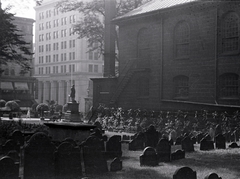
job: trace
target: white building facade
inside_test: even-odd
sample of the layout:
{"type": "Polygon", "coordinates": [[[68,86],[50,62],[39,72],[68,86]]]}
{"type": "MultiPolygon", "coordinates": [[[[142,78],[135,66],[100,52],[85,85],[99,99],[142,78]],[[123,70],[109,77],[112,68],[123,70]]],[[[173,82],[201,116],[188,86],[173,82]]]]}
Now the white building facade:
{"type": "Polygon", "coordinates": [[[98,52],[89,52],[88,45],[86,39],[78,39],[78,35],[73,33],[73,24],[76,23],[81,16],[81,14],[76,11],[61,13],[55,7],[58,0],[45,0],[41,5],[35,7],[36,12],[35,35],[35,48],[34,75],[38,80],[38,99],[35,99],[40,103],[44,103],[48,100],[54,100],[59,104],[63,105],[70,101],[69,96],[71,90],[70,89],[73,84],[75,85],[76,95],[75,99],[79,104],[79,111],[84,113],[88,111],[89,106],[91,106],[92,86],[90,78],[103,77],[103,61],[102,56],[100,56],[98,52]]]}

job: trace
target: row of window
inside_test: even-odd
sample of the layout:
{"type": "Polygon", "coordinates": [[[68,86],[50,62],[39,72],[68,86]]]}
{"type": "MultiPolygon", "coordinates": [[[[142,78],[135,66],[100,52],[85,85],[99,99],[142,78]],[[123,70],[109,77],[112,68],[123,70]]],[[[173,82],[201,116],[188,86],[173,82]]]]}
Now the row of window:
{"type": "Polygon", "coordinates": [[[46,55],[45,57],[46,61],[44,61],[44,56],[39,56],[39,64],[47,63],[51,63],[52,62],[51,59],[53,59],[53,62],[58,62],[59,60],[62,61],[72,60],[76,60],[76,57],[75,52],[69,52],[67,57],[67,53],[62,53],[59,55],[60,54],[46,55]],[[60,55],[60,60],[59,58],[60,55]]]}
{"type": "MultiPolygon", "coordinates": [[[[54,9],[44,11],[46,12],[41,12],[39,13],[39,17],[40,21],[42,18],[43,20],[45,16],[43,15],[46,15],[46,18],[50,18],[52,14],[52,10],[53,12],[53,16],[55,16],[59,14],[59,13],[58,9],[54,8],[54,9]]],[[[75,17],[75,15],[72,15],[69,17],[71,22],[72,20],[73,22],[73,20],[75,17]]]]}
{"type": "MultiPolygon", "coordinates": [[[[237,54],[239,53],[240,43],[239,44],[240,36],[240,25],[239,27],[240,18],[237,13],[233,12],[228,12],[223,16],[222,20],[219,25],[219,32],[218,30],[219,36],[219,53],[225,55],[230,55],[237,54]]],[[[187,21],[182,21],[178,23],[174,29],[174,54],[176,59],[188,59],[190,56],[190,50],[191,46],[190,41],[190,27],[187,21]]],[[[144,52],[149,48],[149,36],[147,27],[139,30],[138,37],[138,57],[140,58],[145,57],[147,53],[144,52]],[[140,53],[143,51],[144,53],[140,53]]]]}
{"type": "MultiPolygon", "coordinates": [[[[53,22],[53,27],[58,27],[59,25],[59,19],[54,19],[53,21],[48,21],[44,23],[43,23],[39,23],[39,31],[44,30],[44,25],[45,23],[46,29],[50,29],[51,27],[52,22],[53,22]]],[[[76,21],[76,17],[75,15],[71,15],[69,18],[69,24],[75,23],[76,21]]],[[[61,25],[64,26],[62,25],[67,25],[67,17],[63,17],[62,19],[61,17],[61,25]]]]}
{"type": "MultiPolygon", "coordinates": [[[[52,49],[51,47],[53,46],[53,50],[59,50],[59,44],[60,43],[56,42],[52,44],[46,44],[45,47],[46,52],[50,52],[52,49]]],[[[74,48],[76,44],[75,40],[69,40],[69,48],[74,48]]],[[[67,41],[62,41],[61,44],[61,49],[67,49],[67,41]]],[[[39,45],[39,53],[45,52],[44,51],[44,45],[39,45]]]]}
{"type": "MultiPolygon", "coordinates": [[[[68,65],[68,72],[67,69],[67,65],[61,65],[59,69],[59,66],[45,67],[41,67],[38,68],[38,74],[55,74],[59,73],[76,72],[75,65],[76,64],[72,64],[68,65]],[[45,68],[45,72],[44,69],[44,68],[45,68]]],[[[93,73],[98,73],[99,71],[99,66],[97,65],[89,64],[88,67],[88,72],[93,73]]]]}
{"type": "MultiPolygon", "coordinates": [[[[222,75],[219,77],[218,91],[218,94],[220,98],[238,98],[239,92],[239,77],[237,74],[231,73],[227,73],[222,75]]],[[[189,77],[185,76],[179,76],[175,77],[173,81],[174,81],[175,94],[175,98],[188,98],[189,94],[189,77]]]]}
{"type": "MultiPolygon", "coordinates": [[[[44,40],[44,36],[45,36],[46,40],[51,40],[51,32],[46,33],[45,35],[44,34],[40,34],[39,37],[39,42],[45,41],[44,40]]],[[[59,37],[59,31],[54,31],[53,33],[52,31],[53,39],[58,39],[59,37]]],[[[61,32],[61,38],[63,37],[67,37],[67,29],[62,29],[61,32]]],[[[75,33],[73,28],[69,28],[69,36],[75,35],[77,33],[75,33]]]]}

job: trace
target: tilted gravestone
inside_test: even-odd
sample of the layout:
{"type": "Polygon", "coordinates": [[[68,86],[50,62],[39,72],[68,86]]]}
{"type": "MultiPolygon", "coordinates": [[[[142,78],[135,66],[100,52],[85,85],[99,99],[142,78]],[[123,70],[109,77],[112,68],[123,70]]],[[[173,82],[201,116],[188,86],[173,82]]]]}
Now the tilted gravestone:
{"type": "Polygon", "coordinates": [[[11,157],[7,156],[0,158],[0,178],[3,179],[19,179],[19,164],[15,164],[15,162],[11,157]]]}
{"type": "Polygon", "coordinates": [[[173,177],[173,179],[197,179],[196,171],[193,171],[191,168],[187,167],[184,167],[177,169],[174,174],[173,177]]]}
{"type": "Polygon", "coordinates": [[[137,133],[135,137],[129,144],[129,150],[133,151],[138,150],[143,150],[144,148],[144,134],[142,132],[138,132],[140,133],[137,133]]]}
{"type": "Polygon", "coordinates": [[[194,145],[190,137],[188,136],[186,137],[182,140],[182,150],[184,150],[186,152],[193,152],[194,150],[194,145]]]}
{"type": "Polygon", "coordinates": [[[54,176],[54,153],[56,149],[55,145],[51,142],[50,138],[44,133],[40,132],[33,134],[33,136],[29,139],[29,141],[25,147],[24,154],[24,179],[34,179],[53,178],[54,176]]]}
{"type": "Polygon", "coordinates": [[[72,143],[68,142],[64,142],[60,144],[55,153],[55,174],[56,178],[76,178],[82,176],[81,156],[80,149],[80,148],[73,145],[72,143]]]}
{"type": "Polygon", "coordinates": [[[203,179],[223,179],[216,174],[216,173],[212,173],[208,175],[203,179]]]}
{"type": "Polygon", "coordinates": [[[171,146],[168,140],[166,139],[160,139],[157,145],[156,150],[158,158],[158,161],[161,162],[169,162],[171,159],[171,146]]]}
{"type": "Polygon", "coordinates": [[[185,151],[181,150],[177,150],[171,154],[171,160],[175,160],[184,159],[185,157],[185,151]]]}
{"type": "Polygon", "coordinates": [[[122,155],[121,137],[120,135],[115,135],[111,137],[110,137],[106,143],[106,155],[110,158],[121,157],[122,155]]]}
{"type": "Polygon", "coordinates": [[[221,134],[218,134],[215,138],[215,144],[217,149],[226,149],[226,141],[225,137],[221,134]]]}
{"type": "Polygon", "coordinates": [[[113,171],[118,171],[122,170],[122,161],[119,161],[121,160],[117,157],[115,158],[114,158],[110,165],[110,171],[115,172],[113,171]]]}
{"type": "Polygon", "coordinates": [[[145,133],[144,131],[145,139],[145,147],[153,147],[155,148],[159,140],[159,135],[158,131],[156,131],[155,127],[152,125],[150,125],[146,131],[145,133]]]}
{"type": "Polygon", "coordinates": [[[147,147],[143,150],[143,154],[140,155],[140,166],[157,166],[158,164],[158,159],[157,154],[154,148],[152,147],[147,147]]]}
{"type": "Polygon", "coordinates": [[[83,151],[83,158],[85,170],[86,174],[99,173],[107,172],[108,171],[107,162],[103,153],[102,148],[102,141],[98,138],[94,136],[90,136],[81,144],[83,151]]]}

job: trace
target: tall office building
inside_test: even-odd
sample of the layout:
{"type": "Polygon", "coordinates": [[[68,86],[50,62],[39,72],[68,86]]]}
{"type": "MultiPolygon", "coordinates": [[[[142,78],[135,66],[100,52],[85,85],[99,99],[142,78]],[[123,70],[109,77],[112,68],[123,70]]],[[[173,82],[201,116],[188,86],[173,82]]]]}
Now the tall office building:
{"type": "Polygon", "coordinates": [[[73,24],[77,22],[81,16],[80,12],[74,11],[62,13],[55,8],[56,5],[59,0],[44,0],[42,4],[35,7],[36,13],[35,36],[35,76],[38,80],[38,99],[35,99],[40,103],[44,103],[48,100],[53,100],[62,105],[66,104],[69,100],[70,89],[73,84],[75,85],[76,93],[75,99],[79,104],[79,112],[87,112],[89,107],[91,106],[92,86],[90,78],[103,77],[103,62],[102,58],[97,51],[89,52],[87,40],[78,38],[78,34],[73,34],[73,24]]]}

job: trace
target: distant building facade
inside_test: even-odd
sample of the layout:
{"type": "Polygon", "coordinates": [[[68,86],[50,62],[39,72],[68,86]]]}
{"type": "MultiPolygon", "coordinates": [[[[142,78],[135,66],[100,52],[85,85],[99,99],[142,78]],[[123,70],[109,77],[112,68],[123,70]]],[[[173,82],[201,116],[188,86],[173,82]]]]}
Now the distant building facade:
{"type": "Polygon", "coordinates": [[[34,62],[35,72],[34,76],[38,79],[38,94],[37,101],[40,103],[44,103],[48,100],[54,100],[59,104],[63,105],[70,101],[69,96],[71,87],[74,83],[76,91],[76,95],[75,100],[80,103],[79,108],[80,112],[87,112],[92,105],[92,82],[89,78],[102,77],[103,73],[103,61],[101,55],[96,51],[89,52],[87,40],[78,38],[78,34],[73,33],[73,24],[77,23],[77,22],[82,15],[76,11],[61,13],[55,7],[58,0],[44,0],[42,4],[35,7],[36,12],[35,45],[35,64],[34,62]]]}
{"type": "MultiPolygon", "coordinates": [[[[35,86],[36,79],[32,76],[32,71],[31,71],[27,73],[22,73],[21,68],[20,66],[14,63],[10,63],[6,66],[1,66],[1,68],[5,71],[1,74],[0,79],[0,99],[4,99],[6,101],[14,100],[18,100],[19,102],[20,107],[31,107],[34,102],[35,102],[34,97],[36,91],[35,86]]],[[[28,43],[29,43],[29,48],[32,53],[33,49],[33,26],[34,20],[29,18],[25,18],[14,16],[13,23],[13,24],[17,26],[17,29],[21,31],[20,32],[24,40],[28,43]]],[[[30,65],[30,66],[34,66],[32,64],[33,55],[29,55],[30,65]]]]}
{"type": "Polygon", "coordinates": [[[159,110],[176,108],[180,109],[192,107],[201,109],[204,108],[231,105],[236,106],[240,106],[240,59],[240,1],[208,1],[196,0],[176,1],[162,0],[164,1],[154,0],[139,8],[113,20],[119,27],[119,77],[114,78],[94,79],[94,106],[97,107],[100,103],[127,108],[139,108],[159,110]]]}

